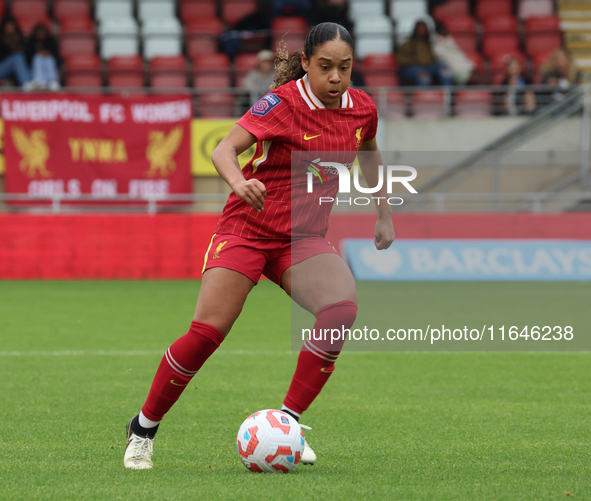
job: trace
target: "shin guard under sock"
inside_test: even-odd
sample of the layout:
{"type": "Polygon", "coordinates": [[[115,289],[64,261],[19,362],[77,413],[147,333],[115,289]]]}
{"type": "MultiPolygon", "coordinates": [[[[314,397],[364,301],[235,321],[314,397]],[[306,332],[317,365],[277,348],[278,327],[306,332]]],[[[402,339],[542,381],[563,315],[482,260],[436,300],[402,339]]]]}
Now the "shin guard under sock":
{"type": "Polygon", "coordinates": [[[147,399],[142,409],[143,414],[149,419],[155,421],[160,421],[180,396],[184,389],[203,364],[218,347],[224,339],[224,335],[216,328],[204,323],[193,321],[189,332],[174,342],[166,352],[158,368],[147,399]]]}
{"type": "MultiPolygon", "coordinates": [[[[284,406],[300,414],[306,410],[320,392],[334,370],[334,364],[344,344],[344,338],[332,344],[329,340],[316,341],[307,339],[299,355],[295,373],[292,380],[288,393],[284,401],[284,406]]],[[[356,317],[357,309],[356,303],[352,301],[344,301],[328,305],[319,310],[316,316],[316,321],[314,325],[315,333],[320,329],[350,329],[356,317]]]]}

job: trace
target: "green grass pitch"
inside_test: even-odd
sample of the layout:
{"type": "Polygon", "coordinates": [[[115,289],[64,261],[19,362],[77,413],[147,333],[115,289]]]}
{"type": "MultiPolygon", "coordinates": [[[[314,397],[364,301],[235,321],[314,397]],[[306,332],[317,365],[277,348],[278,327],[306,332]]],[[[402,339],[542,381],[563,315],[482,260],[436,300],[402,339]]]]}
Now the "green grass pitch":
{"type": "MultiPolygon", "coordinates": [[[[275,285],[264,281],[254,289],[235,328],[218,352],[208,361],[164,421],[155,443],[154,470],[130,472],[122,467],[125,422],[139,410],[165,347],[188,329],[200,283],[167,281],[147,282],[30,282],[0,282],[0,499],[157,499],[431,500],[591,500],[591,353],[435,352],[343,353],[327,387],[301,420],[314,428],[305,435],[320,458],[315,466],[300,466],[290,475],[250,474],[236,454],[235,437],[240,424],[252,411],[280,406],[294,370],[297,355],[290,351],[289,299],[275,285]]],[[[392,301],[392,313],[411,325],[414,318],[468,322],[464,318],[477,319],[475,309],[493,315],[497,322],[532,324],[534,315],[576,325],[577,331],[589,335],[591,284],[543,283],[490,284],[406,283],[392,301]]]]}

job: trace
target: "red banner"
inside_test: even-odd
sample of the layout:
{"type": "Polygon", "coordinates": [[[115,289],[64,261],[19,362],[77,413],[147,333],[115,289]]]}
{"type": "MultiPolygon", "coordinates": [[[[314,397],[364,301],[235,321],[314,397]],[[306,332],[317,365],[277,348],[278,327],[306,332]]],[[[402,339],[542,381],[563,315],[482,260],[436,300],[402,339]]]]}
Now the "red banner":
{"type": "Polygon", "coordinates": [[[22,193],[34,197],[64,196],[68,199],[75,199],[86,195],[97,201],[108,201],[120,194],[138,200],[171,194],[192,193],[190,166],[190,125],[192,117],[192,100],[186,96],[135,96],[126,98],[100,95],[34,94],[3,94],[0,105],[5,124],[4,145],[6,164],[5,185],[7,193],[22,193]]]}

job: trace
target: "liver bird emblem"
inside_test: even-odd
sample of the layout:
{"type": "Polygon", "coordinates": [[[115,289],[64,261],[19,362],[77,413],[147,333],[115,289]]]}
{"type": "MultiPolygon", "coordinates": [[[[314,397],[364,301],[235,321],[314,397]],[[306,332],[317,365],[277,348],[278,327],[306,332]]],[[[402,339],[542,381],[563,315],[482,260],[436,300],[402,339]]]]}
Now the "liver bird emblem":
{"type": "Polygon", "coordinates": [[[183,126],[177,126],[171,130],[168,134],[162,131],[151,131],[148,136],[149,142],[146,151],[146,157],[150,164],[150,169],[145,173],[147,177],[153,177],[159,172],[161,176],[166,177],[176,169],[176,163],[173,158],[180,146],[183,136],[183,126]]]}
{"type": "Polygon", "coordinates": [[[229,241],[225,240],[227,241],[222,242],[217,246],[216,250],[213,255],[214,260],[215,259],[219,258],[220,253],[222,249],[227,243],[229,241]]]}
{"type": "Polygon", "coordinates": [[[29,178],[34,178],[37,173],[44,178],[52,177],[52,173],[46,168],[46,162],[50,154],[49,148],[47,144],[47,136],[45,130],[32,130],[29,137],[23,129],[16,127],[11,127],[11,134],[12,140],[15,147],[22,158],[19,165],[21,171],[25,172],[29,178]]]}
{"type": "Polygon", "coordinates": [[[362,141],[361,133],[363,127],[357,128],[355,136],[357,140],[356,147],[360,147],[360,145],[362,141]]]}

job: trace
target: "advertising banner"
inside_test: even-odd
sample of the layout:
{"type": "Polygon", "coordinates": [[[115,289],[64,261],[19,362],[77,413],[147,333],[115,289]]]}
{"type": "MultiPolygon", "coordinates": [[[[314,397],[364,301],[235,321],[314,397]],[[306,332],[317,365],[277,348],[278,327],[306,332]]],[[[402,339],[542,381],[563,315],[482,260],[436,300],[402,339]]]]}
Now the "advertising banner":
{"type": "MultiPolygon", "coordinates": [[[[219,143],[230,131],[236,123],[236,119],[194,119],[192,126],[192,174],[196,176],[219,176],[211,160],[211,155],[219,143]]],[[[255,152],[255,145],[239,155],[238,159],[241,167],[244,167],[253,156],[255,152]]]]}
{"type": "Polygon", "coordinates": [[[345,256],[357,280],[384,281],[591,281],[591,242],[559,240],[396,240],[388,250],[377,251],[371,239],[345,239],[342,244],[345,256]]]}
{"type": "Polygon", "coordinates": [[[4,152],[6,164],[5,184],[7,193],[24,193],[34,197],[63,196],[74,201],[83,194],[99,201],[112,199],[119,195],[129,195],[133,200],[191,192],[190,152],[191,142],[190,131],[192,115],[192,100],[185,96],[136,96],[130,97],[91,95],[2,94],[0,104],[4,125],[4,152]]]}

